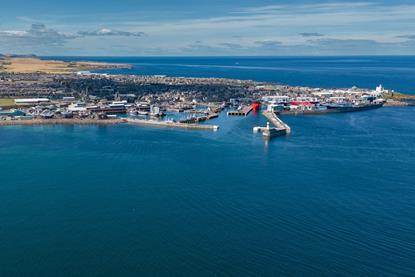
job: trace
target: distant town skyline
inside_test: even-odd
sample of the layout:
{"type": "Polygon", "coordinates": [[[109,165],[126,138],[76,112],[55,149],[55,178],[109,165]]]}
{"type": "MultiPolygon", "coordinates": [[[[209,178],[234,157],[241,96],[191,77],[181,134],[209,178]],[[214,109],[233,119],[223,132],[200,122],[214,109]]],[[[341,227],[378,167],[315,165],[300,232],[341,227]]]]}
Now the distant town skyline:
{"type": "Polygon", "coordinates": [[[0,0],[2,7],[0,11],[0,54],[15,54],[110,56],[211,56],[234,55],[247,56],[264,55],[273,56],[296,55],[415,55],[415,2],[406,0],[390,1],[306,1],[234,0],[226,1],[216,0],[195,2],[187,0],[169,1],[165,0],[143,1],[126,0],[122,1],[79,1],[54,1],[36,0],[28,2],[20,0],[10,1],[0,0]]]}

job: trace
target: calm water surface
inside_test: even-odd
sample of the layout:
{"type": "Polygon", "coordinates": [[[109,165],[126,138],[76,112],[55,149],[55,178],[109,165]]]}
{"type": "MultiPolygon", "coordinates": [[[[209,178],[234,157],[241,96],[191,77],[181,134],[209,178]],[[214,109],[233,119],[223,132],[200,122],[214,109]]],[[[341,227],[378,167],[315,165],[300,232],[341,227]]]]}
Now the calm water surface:
{"type": "Polygon", "coordinates": [[[0,128],[0,276],[240,276],[311,275],[324,276],[347,275],[415,275],[415,108],[385,108],[366,112],[303,117],[287,116],[283,119],[293,128],[293,135],[265,143],[260,135],[252,134],[252,127],[266,124],[260,115],[237,118],[220,117],[211,122],[222,127],[217,133],[127,126],[17,126],[0,128]]]}
{"type": "Polygon", "coordinates": [[[283,84],[330,88],[348,88],[355,86],[374,89],[378,84],[383,84],[386,88],[407,93],[415,94],[415,56],[369,57],[360,57],[220,57],[112,57],[51,57],[66,60],[90,60],[132,64],[133,68],[129,70],[108,70],[100,71],[118,74],[139,74],[148,75],[161,74],[171,76],[200,77],[217,77],[243,79],[272,82],[283,84]]]}

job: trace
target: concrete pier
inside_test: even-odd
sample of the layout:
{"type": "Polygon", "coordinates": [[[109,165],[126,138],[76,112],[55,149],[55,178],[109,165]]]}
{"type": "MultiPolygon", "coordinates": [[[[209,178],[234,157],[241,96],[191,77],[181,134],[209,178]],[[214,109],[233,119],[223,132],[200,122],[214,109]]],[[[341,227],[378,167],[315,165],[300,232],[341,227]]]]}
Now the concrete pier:
{"type": "Polygon", "coordinates": [[[284,136],[291,133],[291,128],[285,123],[280,119],[278,118],[274,112],[270,111],[264,111],[263,114],[270,122],[266,122],[268,123],[266,127],[254,127],[252,132],[256,133],[260,132],[263,134],[264,138],[269,139],[273,137],[280,136],[284,136]],[[275,127],[270,127],[270,123],[271,122],[275,127]]]}
{"type": "Polygon", "coordinates": [[[194,117],[178,121],[180,122],[178,123],[184,123],[188,124],[202,122],[215,118],[217,118],[219,115],[215,113],[211,113],[204,116],[194,117]]]}
{"type": "Polygon", "coordinates": [[[220,127],[216,125],[206,125],[190,123],[185,123],[166,121],[149,120],[139,119],[127,119],[128,124],[133,124],[149,126],[161,127],[178,128],[187,129],[202,130],[206,130],[217,131],[220,127]]]}
{"type": "Polygon", "coordinates": [[[253,130],[254,133],[262,133],[264,137],[268,139],[274,137],[279,136],[283,136],[287,135],[286,129],[284,128],[282,128],[270,127],[270,123],[268,121],[266,127],[254,127],[253,130]]]}
{"type": "Polygon", "coordinates": [[[263,114],[273,125],[279,129],[284,129],[286,130],[286,134],[290,134],[291,132],[291,128],[277,116],[274,112],[270,111],[264,111],[263,114]]]}
{"type": "Polygon", "coordinates": [[[241,109],[233,111],[230,111],[226,114],[229,116],[247,116],[252,110],[253,109],[252,106],[245,106],[247,105],[243,106],[242,105],[241,109]]]}

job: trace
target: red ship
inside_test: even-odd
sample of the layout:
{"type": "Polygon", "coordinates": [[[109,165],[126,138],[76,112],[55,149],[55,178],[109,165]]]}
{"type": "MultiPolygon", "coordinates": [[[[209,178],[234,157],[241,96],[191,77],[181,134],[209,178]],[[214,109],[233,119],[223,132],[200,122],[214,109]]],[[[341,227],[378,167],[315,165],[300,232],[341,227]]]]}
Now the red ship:
{"type": "Polygon", "coordinates": [[[252,105],[252,110],[255,112],[259,111],[261,107],[261,103],[259,102],[253,102],[252,105]]]}

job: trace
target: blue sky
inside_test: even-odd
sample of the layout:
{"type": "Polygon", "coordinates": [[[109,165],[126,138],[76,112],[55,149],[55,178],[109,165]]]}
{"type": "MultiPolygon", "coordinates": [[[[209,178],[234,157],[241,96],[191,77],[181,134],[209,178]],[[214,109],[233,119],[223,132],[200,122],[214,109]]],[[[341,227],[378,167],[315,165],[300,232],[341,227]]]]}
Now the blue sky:
{"type": "Polygon", "coordinates": [[[133,0],[106,1],[88,0],[55,1],[35,0],[0,0],[0,53],[14,53],[21,54],[32,53],[40,55],[79,55],[150,56],[259,55],[415,55],[415,1],[402,0],[390,1],[371,0],[365,1],[323,1],[233,0],[192,1],[188,0],[153,0],[149,1],[133,0]]]}

